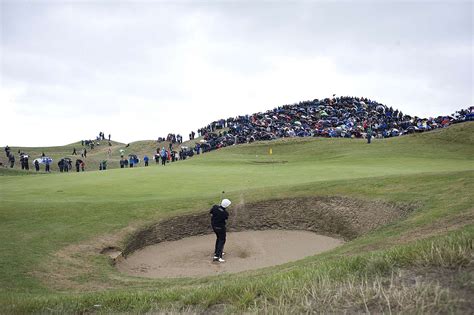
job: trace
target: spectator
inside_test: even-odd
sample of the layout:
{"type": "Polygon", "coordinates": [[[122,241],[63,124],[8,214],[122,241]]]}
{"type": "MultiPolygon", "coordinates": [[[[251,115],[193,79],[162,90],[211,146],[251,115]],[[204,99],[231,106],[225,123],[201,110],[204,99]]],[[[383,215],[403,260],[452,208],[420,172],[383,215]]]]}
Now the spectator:
{"type": "Polygon", "coordinates": [[[107,168],[107,162],[106,160],[102,160],[99,164],[99,170],[106,170],[107,168]]]}
{"type": "Polygon", "coordinates": [[[29,156],[26,154],[24,154],[23,157],[24,164],[24,168],[27,170],[29,170],[29,156]]]}
{"type": "Polygon", "coordinates": [[[26,169],[25,168],[24,159],[24,155],[22,154],[20,154],[20,165],[22,170],[26,169]]]}
{"type": "Polygon", "coordinates": [[[77,159],[75,163],[76,171],[76,172],[80,172],[80,165],[82,161],[82,160],[77,159]]]}
{"type": "Polygon", "coordinates": [[[160,156],[162,161],[162,165],[164,166],[166,165],[167,157],[167,152],[165,148],[164,147],[161,149],[160,156]]]}
{"type": "Polygon", "coordinates": [[[8,158],[10,163],[10,168],[13,168],[14,166],[15,161],[15,157],[14,157],[13,153],[10,153],[8,158]]]}
{"type": "Polygon", "coordinates": [[[58,167],[60,172],[63,172],[64,170],[64,159],[60,159],[60,161],[58,163],[58,167]]]}

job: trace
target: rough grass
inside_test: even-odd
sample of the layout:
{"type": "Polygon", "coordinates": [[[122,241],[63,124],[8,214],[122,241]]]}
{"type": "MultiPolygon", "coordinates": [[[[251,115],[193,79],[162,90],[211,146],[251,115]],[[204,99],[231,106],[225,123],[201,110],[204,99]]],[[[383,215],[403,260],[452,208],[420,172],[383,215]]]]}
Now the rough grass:
{"type": "Polygon", "coordinates": [[[403,276],[394,277],[404,270],[439,270],[438,275],[458,267],[456,274],[464,293],[472,279],[466,262],[472,259],[474,169],[473,122],[435,132],[378,141],[369,146],[364,141],[341,139],[296,139],[231,147],[168,166],[94,172],[27,176],[0,176],[0,313],[51,312],[144,312],[148,311],[221,312],[337,312],[341,310],[384,312],[428,313],[433,312],[462,312],[460,294],[452,295],[450,283],[421,282],[418,288],[404,287],[403,276]],[[363,199],[414,204],[416,211],[405,220],[391,224],[330,252],[285,265],[246,273],[199,279],[150,280],[123,276],[113,269],[97,247],[101,240],[114,238],[131,226],[146,225],[164,218],[186,213],[204,211],[220,198],[222,189],[235,203],[307,196],[348,196],[363,199]],[[53,275],[67,269],[76,271],[57,283],[53,275]],[[81,248],[63,260],[64,248],[81,248]],[[289,163],[253,163],[257,161],[281,160],[289,163]],[[273,148],[273,156],[267,154],[269,146],[273,148]],[[396,285],[388,285],[393,277],[396,285]]]}
{"type": "MultiPolygon", "coordinates": [[[[104,313],[117,312],[161,312],[186,311],[190,312],[209,311],[222,308],[228,312],[303,313],[324,312],[395,312],[412,313],[457,312],[464,311],[473,305],[468,298],[449,291],[438,279],[419,280],[411,275],[407,276],[405,270],[417,269],[419,275],[424,270],[436,269],[438,271],[462,270],[472,263],[474,226],[468,230],[433,239],[420,241],[408,246],[398,247],[384,251],[344,257],[336,259],[328,257],[317,262],[297,264],[273,273],[267,277],[260,277],[228,279],[220,282],[211,282],[190,288],[184,287],[167,288],[157,287],[151,291],[126,291],[98,292],[94,294],[31,296],[11,296],[3,300],[7,313],[35,312],[40,310],[54,312],[88,312],[93,310],[104,313]]],[[[470,283],[462,280],[455,290],[470,283]]]]}

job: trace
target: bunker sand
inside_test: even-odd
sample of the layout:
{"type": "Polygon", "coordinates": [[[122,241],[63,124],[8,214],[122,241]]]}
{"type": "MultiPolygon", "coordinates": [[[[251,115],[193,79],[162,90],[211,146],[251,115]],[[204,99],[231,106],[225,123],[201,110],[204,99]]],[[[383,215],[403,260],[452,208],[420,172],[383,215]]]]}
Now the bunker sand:
{"type": "Polygon", "coordinates": [[[296,260],[332,249],[343,244],[342,240],[316,234],[308,231],[270,230],[263,231],[248,231],[227,233],[227,241],[225,247],[225,263],[212,263],[212,257],[215,240],[215,235],[195,236],[185,238],[175,241],[168,241],[144,247],[116,264],[118,270],[130,275],[153,278],[194,277],[216,275],[226,273],[233,273],[277,265],[296,260]]]}

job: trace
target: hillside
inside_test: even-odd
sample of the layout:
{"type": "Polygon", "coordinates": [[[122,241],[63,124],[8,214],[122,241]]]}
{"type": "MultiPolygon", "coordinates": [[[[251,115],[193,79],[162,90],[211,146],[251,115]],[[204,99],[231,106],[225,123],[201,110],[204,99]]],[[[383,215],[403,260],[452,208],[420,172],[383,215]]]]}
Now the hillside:
{"type": "MultiPolygon", "coordinates": [[[[144,167],[143,156],[146,155],[150,158],[150,165],[154,166],[153,156],[156,152],[156,150],[163,147],[168,149],[169,145],[169,141],[164,141],[159,143],[153,140],[142,140],[127,144],[111,141],[112,146],[109,146],[107,141],[100,141],[100,146],[95,146],[92,151],[89,147],[85,147],[87,151],[87,157],[82,159],[81,154],[84,147],[78,142],[63,146],[51,147],[11,147],[11,151],[15,153],[19,151],[24,152],[30,155],[30,171],[25,171],[21,170],[19,161],[17,160],[13,169],[7,167],[8,162],[5,156],[0,156],[0,161],[5,166],[0,168],[0,175],[20,175],[36,173],[32,165],[32,161],[36,158],[41,156],[43,152],[54,160],[51,169],[52,172],[58,172],[59,170],[57,163],[61,158],[66,157],[71,158],[73,162],[73,171],[75,171],[74,166],[75,159],[80,159],[84,160],[86,165],[85,171],[94,171],[99,170],[99,163],[103,160],[107,160],[108,169],[119,168],[120,154],[120,150],[123,150],[126,158],[130,154],[135,154],[139,156],[141,160],[140,164],[134,167],[144,167]],[[75,147],[78,155],[71,155],[75,147]]],[[[454,142],[465,145],[473,142],[472,122],[454,125],[444,130],[440,129],[425,133],[408,135],[408,139],[415,138],[426,142],[429,146],[435,139],[440,143],[454,142]]],[[[296,143],[311,141],[325,141],[332,144],[331,140],[337,143],[357,143],[366,140],[360,139],[324,139],[296,138],[285,138],[270,142],[275,146],[278,147],[287,142],[296,143]]],[[[186,141],[181,144],[174,144],[173,148],[178,151],[183,146],[191,148],[197,143],[201,141],[204,137],[198,137],[193,140],[186,141]]],[[[383,143],[393,143],[390,141],[400,141],[396,138],[390,138],[380,142],[383,143]]],[[[254,145],[266,147],[269,143],[264,141],[254,145]]],[[[39,173],[44,173],[44,166],[42,165],[39,173]]],[[[264,156],[268,153],[261,151],[259,155],[264,156]]],[[[425,146],[415,148],[418,152],[425,146]]],[[[372,151],[363,149],[370,154],[372,151]]],[[[406,140],[406,143],[410,143],[410,140],[406,140]]],[[[332,153],[326,152],[329,156],[332,153]]],[[[291,144],[288,150],[291,150],[291,144]]],[[[381,140],[373,140],[378,142],[381,140]]]]}
{"type": "MultiPolygon", "coordinates": [[[[124,150],[125,158],[130,154],[134,154],[139,155],[141,159],[145,154],[151,158],[158,147],[164,147],[168,148],[169,144],[167,141],[159,143],[153,140],[144,140],[127,144],[111,141],[111,146],[108,145],[108,141],[98,141],[100,144],[91,149],[87,146],[82,146],[80,141],[63,146],[51,147],[11,147],[11,151],[17,155],[18,151],[24,152],[30,155],[30,168],[29,173],[36,173],[32,164],[35,158],[41,157],[42,153],[54,160],[50,171],[55,172],[59,171],[57,163],[60,159],[66,157],[72,159],[73,163],[73,171],[75,171],[74,164],[76,159],[81,159],[85,161],[86,166],[85,171],[94,171],[99,170],[99,163],[103,160],[108,160],[108,168],[119,168],[120,154],[120,150],[124,150]],[[81,157],[81,153],[84,148],[88,151],[86,158],[81,157]],[[77,155],[72,155],[75,147],[77,155]]],[[[0,167],[0,174],[21,174],[17,172],[8,172],[11,170],[6,170],[8,161],[2,151],[1,161],[4,165],[3,169],[0,167]]],[[[21,170],[21,166],[17,158],[15,163],[14,170],[21,170]]],[[[41,165],[41,173],[44,173],[44,165],[41,165]]],[[[142,161],[141,166],[144,166],[142,161]]]]}
{"type": "MultiPolygon", "coordinates": [[[[98,172],[1,177],[0,232],[0,307],[8,313],[51,312],[101,312],[105,313],[128,312],[270,312],[282,313],[341,312],[468,313],[472,311],[472,268],[474,225],[474,138],[474,122],[469,122],[430,132],[377,140],[369,145],[362,139],[293,138],[227,147],[164,167],[156,166],[98,172]],[[146,233],[172,220],[198,226],[211,205],[221,198],[223,190],[234,203],[235,226],[250,226],[237,218],[247,215],[258,223],[251,209],[285,209],[293,207],[302,213],[319,202],[332,205],[322,211],[316,208],[317,220],[303,229],[316,230],[318,221],[325,220],[328,230],[344,238],[347,243],[331,251],[279,266],[239,273],[199,278],[165,279],[148,279],[121,274],[112,264],[110,258],[100,253],[112,248],[126,250],[154,240],[146,233]],[[382,204],[389,211],[400,209],[404,211],[395,221],[366,229],[362,222],[377,221],[382,204]],[[354,226],[364,226],[358,233],[346,230],[337,223],[353,217],[354,226]],[[368,205],[373,216],[358,217],[359,205],[368,205]],[[347,209],[342,212],[333,211],[332,206],[347,209]]],[[[127,149],[142,154],[154,148],[154,142],[143,141],[130,144],[127,149]]],[[[59,156],[70,151],[74,144],[48,150],[49,154],[59,156]]],[[[113,154],[115,158],[123,144],[113,143],[113,154]]],[[[264,216],[270,220],[281,211],[276,211],[264,216]]],[[[104,152],[102,148],[97,151],[97,161],[104,152]]],[[[293,212],[287,212],[285,219],[291,218],[293,212]]]]}

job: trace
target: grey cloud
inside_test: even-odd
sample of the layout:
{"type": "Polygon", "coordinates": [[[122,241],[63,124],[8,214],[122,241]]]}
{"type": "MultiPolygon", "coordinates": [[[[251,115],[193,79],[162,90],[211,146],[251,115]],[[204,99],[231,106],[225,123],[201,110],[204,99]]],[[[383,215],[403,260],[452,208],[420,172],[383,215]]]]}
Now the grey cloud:
{"type": "MultiPolygon", "coordinates": [[[[473,2],[382,1],[340,2],[326,1],[260,2],[222,1],[172,2],[141,1],[137,2],[85,1],[11,2],[0,2],[1,20],[0,73],[4,88],[22,87],[23,92],[16,100],[21,112],[35,113],[24,109],[41,104],[51,111],[64,114],[65,119],[82,107],[84,115],[120,114],[136,104],[142,109],[153,103],[152,113],[184,114],[196,105],[214,114],[245,113],[258,105],[228,109],[224,98],[275,100],[265,96],[274,94],[271,84],[267,84],[277,73],[282,76],[276,82],[281,90],[283,85],[288,91],[279,103],[258,104],[259,109],[269,108],[292,101],[329,96],[319,94],[328,90],[317,85],[327,77],[343,79],[345,88],[353,86],[376,95],[363,95],[394,106],[408,104],[414,112],[428,111],[425,101],[431,99],[430,111],[457,109],[472,101],[473,48],[473,2]],[[332,64],[323,70],[300,66],[300,72],[284,78],[279,63],[289,58],[305,62],[321,58],[332,64]],[[299,81],[315,79],[314,85],[299,81]],[[299,88],[301,86],[315,86],[312,90],[299,88]]],[[[351,93],[343,90],[335,81],[334,92],[343,94],[351,93]]],[[[206,115],[201,113],[194,118],[205,119],[206,115]]]]}

